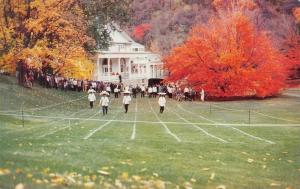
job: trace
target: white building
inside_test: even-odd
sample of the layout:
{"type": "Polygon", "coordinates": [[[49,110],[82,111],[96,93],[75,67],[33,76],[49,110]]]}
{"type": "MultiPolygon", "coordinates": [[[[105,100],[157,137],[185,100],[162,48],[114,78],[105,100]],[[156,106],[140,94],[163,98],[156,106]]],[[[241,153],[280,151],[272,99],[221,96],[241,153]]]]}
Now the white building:
{"type": "Polygon", "coordinates": [[[144,46],[136,42],[124,32],[119,30],[114,30],[116,31],[111,31],[111,44],[108,49],[102,50],[97,51],[97,60],[95,68],[94,76],[94,80],[100,81],[111,82],[119,82],[119,77],[121,74],[122,82],[128,84],[148,84],[148,79],[162,79],[164,75],[163,64],[159,55],[146,51],[144,46]]]}

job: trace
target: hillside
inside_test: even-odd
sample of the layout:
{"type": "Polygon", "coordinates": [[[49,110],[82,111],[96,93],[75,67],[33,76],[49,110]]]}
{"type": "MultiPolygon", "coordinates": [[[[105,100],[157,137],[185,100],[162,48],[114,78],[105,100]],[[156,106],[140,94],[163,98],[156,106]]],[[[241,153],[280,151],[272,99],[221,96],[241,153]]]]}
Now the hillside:
{"type": "MultiPolygon", "coordinates": [[[[212,4],[214,0],[205,0],[201,1],[193,0],[172,0],[168,1],[162,0],[133,0],[132,7],[133,12],[131,24],[129,30],[134,38],[140,42],[145,44],[152,50],[164,55],[169,53],[171,49],[184,41],[192,26],[205,23],[216,14],[216,12],[212,4]]],[[[292,15],[292,10],[296,7],[300,7],[300,2],[296,0],[256,0],[259,9],[255,14],[262,27],[266,30],[271,32],[275,42],[281,46],[286,37],[288,32],[288,27],[295,27],[295,20],[292,15]]]]}

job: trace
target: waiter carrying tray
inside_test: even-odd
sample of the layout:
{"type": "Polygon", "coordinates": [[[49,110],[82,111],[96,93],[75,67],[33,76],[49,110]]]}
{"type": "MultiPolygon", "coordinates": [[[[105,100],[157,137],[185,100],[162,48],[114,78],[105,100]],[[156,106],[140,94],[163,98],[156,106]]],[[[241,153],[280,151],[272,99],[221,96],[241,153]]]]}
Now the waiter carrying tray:
{"type": "Polygon", "coordinates": [[[123,104],[125,109],[125,113],[129,112],[128,111],[128,108],[131,101],[130,92],[128,91],[124,91],[123,93],[124,95],[123,100],[123,104]]]}
{"type": "Polygon", "coordinates": [[[108,95],[109,97],[109,93],[105,91],[104,91],[100,93],[101,96],[100,100],[99,105],[102,106],[103,116],[107,114],[108,110],[109,100],[108,95]]]}
{"type": "Polygon", "coordinates": [[[92,88],[91,87],[88,91],[88,99],[90,103],[90,107],[92,110],[93,106],[94,101],[96,101],[96,96],[95,95],[96,91],[92,88]]]}
{"type": "Polygon", "coordinates": [[[162,114],[165,108],[166,102],[166,101],[165,97],[166,93],[158,93],[159,95],[158,103],[160,107],[160,113],[162,114]]]}

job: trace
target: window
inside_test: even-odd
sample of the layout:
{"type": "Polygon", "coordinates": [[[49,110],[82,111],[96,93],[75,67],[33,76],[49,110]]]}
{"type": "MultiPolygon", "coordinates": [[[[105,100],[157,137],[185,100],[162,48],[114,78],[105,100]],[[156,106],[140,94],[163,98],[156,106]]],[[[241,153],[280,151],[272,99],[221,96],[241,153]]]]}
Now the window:
{"type": "Polygon", "coordinates": [[[119,49],[119,52],[122,51],[126,50],[125,49],[125,44],[120,44],[118,45],[119,49]]]}
{"type": "Polygon", "coordinates": [[[103,59],[102,65],[102,69],[104,73],[107,73],[108,71],[108,59],[104,58],[106,59],[103,59]]]}
{"type": "Polygon", "coordinates": [[[123,58],[121,58],[120,62],[121,66],[120,64],[121,68],[121,72],[124,72],[125,70],[126,64],[126,60],[123,58]]]}

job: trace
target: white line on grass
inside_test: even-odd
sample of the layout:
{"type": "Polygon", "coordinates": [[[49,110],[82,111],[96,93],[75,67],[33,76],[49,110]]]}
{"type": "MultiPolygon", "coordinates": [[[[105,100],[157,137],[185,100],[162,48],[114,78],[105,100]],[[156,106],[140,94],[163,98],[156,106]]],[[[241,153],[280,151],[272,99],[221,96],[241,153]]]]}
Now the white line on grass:
{"type": "Polygon", "coordinates": [[[253,111],[253,112],[265,117],[267,117],[278,120],[286,121],[296,123],[300,122],[298,121],[287,119],[276,117],[266,114],[256,111],[253,111]]]}
{"type": "Polygon", "coordinates": [[[165,123],[161,121],[161,120],[158,116],[153,109],[149,99],[148,98],[148,102],[152,111],[159,122],[165,129],[166,133],[172,136],[179,142],[181,142],[181,140],[178,136],[171,132],[165,123]]]}
{"type": "MultiPolygon", "coordinates": [[[[71,125],[68,125],[68,126],[60,128],[51,132],[47,133],[44,134],[38,137],[38,139],[42,138],[46,136],[51,135],[59,131],[64,130],[71,127],[71,125]]],[[[75,123],[75,125],[78,125],[83,123],[87,121],[89,121],[89,119],[96,116],[99,112],[98,110],[96,113],[86,119],[84,119],[78,123],[75,123]]]]}
{"type": "Polygon", "coordinates": [[[288,93],[283,93],[283,95],[289,96],[296,97],[300,98],[300,95],[288,93]]]}
{"type": "MultiPolygon", "coordinates": [[[[63,118],[58,118],[58,120],[56,119],[47,123],[44,123],[38,126],[39,127],[35,127],[33,126],[24,128],[21,130],[8,131],[7,133],[12,133],[17,132],[28,131],[34,129],[38,129],[51,126],[58,122],[66,120],[63,118]]],[[[83,111],[84,110],[80,110],[76,112],[71,114],[70,116],[73,116],[83,111]]],[[[24,114],[24,117],[31,117],[29,116],[25,116],[24,114]]]]}
{"type": "Polygon", "coordinates": [[[171,110],[171,112],[177,116],[177,117],[185,122],[190,124],[192,126],[198,130],[202,131],[202,132],[208,136],[209,136],[220,141],[224,143],[227,143],[227,141],[223,139],[209,133],[207,131],[200,127],[195,125],[196,124],[193,124],[189,121],[184,118],[177,113],[171,110]]]}
{"type": "MultiPolygon", "coordinates": [[[[88,139],[97,132],[101,130],[106,126],[112,122],[112,120],[110,120],[105,123],[101,125],[97,128],[93,130],[82,139],[88,140],[86,139],[88,139]]],[[[120,113],[119,111],[117,114],[115,114],[113,118],[115,118],[118,114],[119,113],[120,113]]]]}
{"type": "Polygon", "coordinates": [[[133,140],[135,139],[136,133],[136,128],[137,114],[137,110],[138,110],[137,106],[138,102],[136,97],[135,113],[135,115],[134,119],[133,126],[132,134],[130,139],[133,140]]]}
{"type": "MultiPolygon", "coordinates": [[[[253,110],[250,109],[251,112],[253,112],[261,115],[267,117],[274,119],[285,121],[297,123],[299,123],[299,121],[287,119],[282,118],[273,116],[266,114],[253,110]]],[[[249,110],[245,109],[233,109],[225,107],[219,105],[211,104],[211,106],[222,109],[227,110],[238,112],[247,112],[250,110],[248,109],[249,110]]],[[[199,104],[201,103],[196,103],[199,104]]]]}
{"type": "MultiPolygon", "coordinates": [[[[72,126],[70,125],[68,125],[68,126],[60,128],[51,132],[45,134],[40,136],[40,137],[37,138],[42,138],[46,136],[51,135],[57,132],[68,128],[72,126]]],[[[78,123],[75,123],[75,125],[78,125],[90,120],[90,118],[95,117],[99,112],[100,114],[100,110],[96,112],[96,113],[89,117],[78,123]]],[[[78,111],[80,112],[86,110],[84,109],[82,110],[78,111]]],[[[113,98],[111,101],[111,104],[114,100],[113,98]]],[[[64,120],[66,119],[62,119],[60,120],[64,120]]],[[[76,112],[75,114],[77,114],[76,112]]]]}
{"type": "MultiPolygon", "coordinates": [[[[229,125],[222,125],[222,126],[231,128],[232,129],[249,137],[254,139],[266,142],[270,144],[275,144],[275,143],[269,140],[258,137],[245,132],[241,130],[236,128],[229,125]]],[[[178,104],[178,107],[184,111],[189,113],[190,114],[196,115],[202,118],[203,118],[203,116],[196,114],[185,109],[178,104]]],[[[218,122],[208,119],[204,118],[207,120],[209,120],[213,123],[217,123],[219,126],[218,122]]]]}
{"type": "MultiPolygon", "coordinates": [[[[46,106],[35,108],[24,109],[24,112],[28,111],[33,112],[33,111],[42,110],[50,108],[61,105],[66,104],[80,100],[84,98],[86,96],[82,96],[82,97],[72,100],[68,101],[55,104],[53,104],[46,106]]],[[[21,112],[21,110],[3,110],[3,111],[1,110],[0,112],[21,112]]]]}
{"type": "Polygon", "coordinates": [[[242,109],[233,109],[229,108],[214,104],[211,104],[211,106],[221,109],[233,111],[238,112],[245,112],[250,110],[242,109]]]}
{"type": "MultiPolygon", "coordinates": [[[[157,123],[174,124],[178,124],[189,125],[191,124],[202,125],[217,126],[215,125],[224,126],[228,126],[228,125],[232,126],[245,127],[249,127],[249,124],[241,123],[213,123],[193,122],[189,123],[183,122],[176,122],[166,121],[166,122],[138,120],[137,121],[129,120],[106,119],[91,119],[87,118],[86,121],[105,122],[109,121],[116,122],[133,123],[135,122],[140,123],[159,124],[157,123]]],[[[286,124],[278,123],[261,123],[259,124],[251,124],[251,127],[300,127],[300,123],[292,124],[290,123],[286,124]]],[[[64,120],[81,120],[84,118],[69,117],[65,117],[55,116],[57,117],[49,116],[48,116],[28,115],[24,115],[24,117],[38,118],[53,119],[58,119],[60,118],[64,120]]],[[[20,114],[1,114],[0,112],[0,115],[14,116],[21,117],[23,116],[20,114]]]]}

